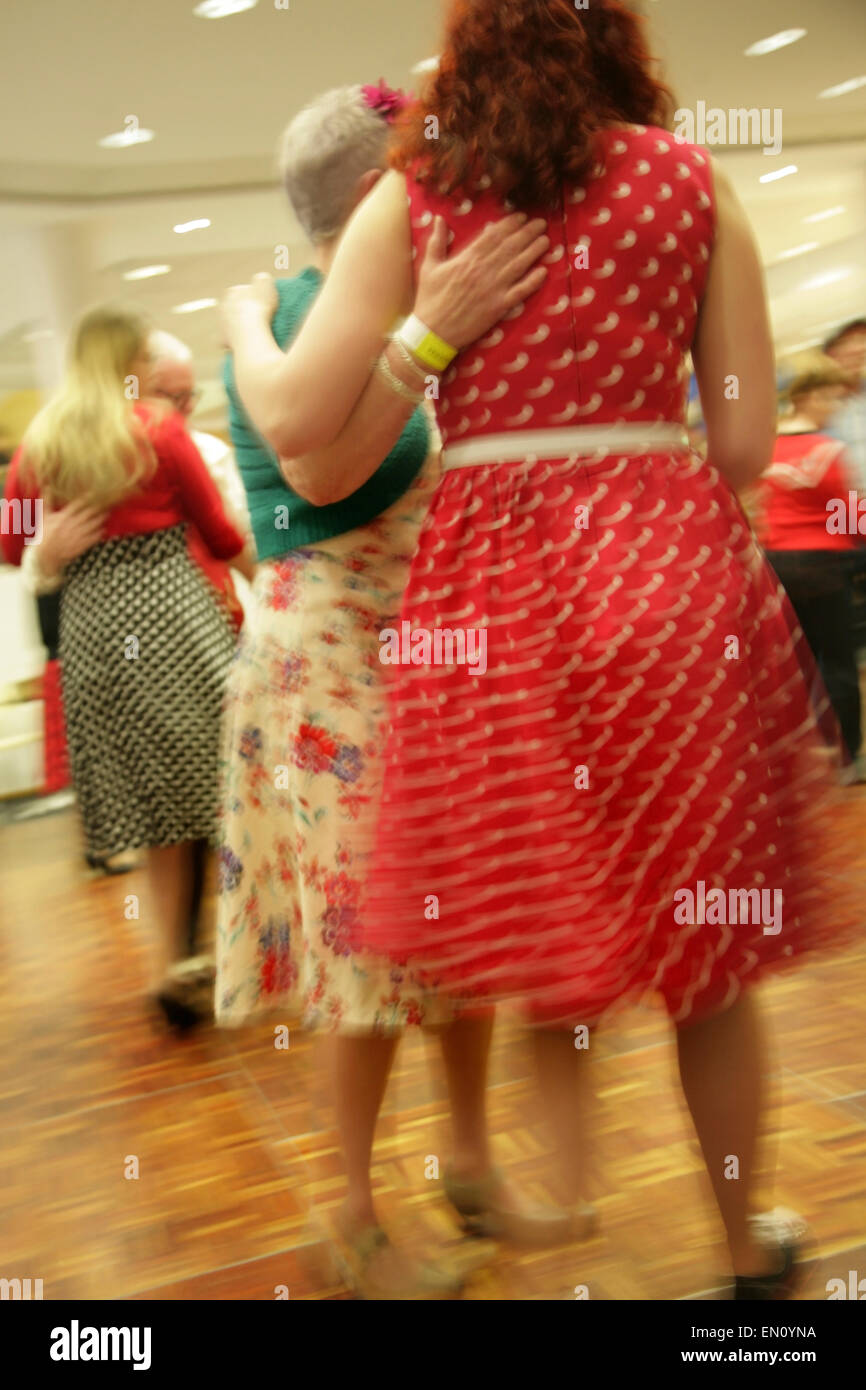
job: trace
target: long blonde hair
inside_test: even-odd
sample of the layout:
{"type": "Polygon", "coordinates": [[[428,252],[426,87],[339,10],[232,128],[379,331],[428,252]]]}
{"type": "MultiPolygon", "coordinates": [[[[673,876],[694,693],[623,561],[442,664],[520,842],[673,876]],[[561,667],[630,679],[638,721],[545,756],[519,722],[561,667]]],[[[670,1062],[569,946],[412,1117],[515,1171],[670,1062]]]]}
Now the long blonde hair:
{"type": "Polygon", "coordinates": [[[116,505],[155,472],[156,458],[142,423],[132,411],[139,394],[139,383],[132,374],[132,365],[146,353],[149,327],[137,313],[121,308],[101,306],[84,315],[73,332],[66,375],[57,395],[36,415],[23,439],[23,458],[44,498],[56,506],[79,498],[106,509],[116,505]]]}

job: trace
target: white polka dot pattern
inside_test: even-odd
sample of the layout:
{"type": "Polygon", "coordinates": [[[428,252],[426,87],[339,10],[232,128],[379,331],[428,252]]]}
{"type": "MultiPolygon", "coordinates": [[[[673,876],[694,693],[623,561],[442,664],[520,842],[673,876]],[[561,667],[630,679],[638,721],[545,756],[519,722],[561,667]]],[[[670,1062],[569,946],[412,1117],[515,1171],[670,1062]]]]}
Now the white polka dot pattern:
{"type": "MultiPolygon", "coordinates": [[[[591,1022],[620,999],[658,989],[677,1019],[699,1017],[735,997],[743,980],[813,943],[831,924],[802,846],[804,812],[827,781],[804,676],[810,655],[730,489],[712,468],[683,451],[632,457],[601,455],[494,463],[446,472],[435,495],[411,570],[402,617],[416,628],[486,629],[487,666],[394,666],[384,795],[364,921],[367,946],[412,961],[450,992],[521,999],[543,1021],[591,1022]],[[673,895],[700,882],[726,889],[783,889],[784,925],[777,935],[752,925],[678,924],[673,895]],[[438,899],[438,916],[424,915],[428,894],[438,899]]],[[[460,357],[444,378],[438,417],[446,446],[514,429],[683,420],[688,377],[683,361],[692,341],[715,233],[710,169],[703,153],[655,128],[635,128],[606,134],[604,168],[563,198],[561,212],[547,222],[552,244],[544,288],[460,357]]],[[[484,190],[462,211],[424,184],[410,180],[413,239],[423,249],[429,212],[445,216],[458,248],[503,208],[484,190]]]]}

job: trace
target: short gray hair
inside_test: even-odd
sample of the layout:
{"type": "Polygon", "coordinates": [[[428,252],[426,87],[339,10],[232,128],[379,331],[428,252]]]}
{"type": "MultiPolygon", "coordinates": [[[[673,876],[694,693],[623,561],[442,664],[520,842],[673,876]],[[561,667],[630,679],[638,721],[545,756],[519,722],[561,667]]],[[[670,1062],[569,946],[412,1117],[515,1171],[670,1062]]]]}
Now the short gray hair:
{"type": "Polygon", "coordinates": [[[386,121],[365,104],[361,85],[333,88],[308,104],[290,123],[282,135],[279,150],[279,167],[288,196],[298,220],[314,245],[327,240],[339,233],[349,216],[358,182],[366,172],[386,168],[389,131],[386,121]]]}

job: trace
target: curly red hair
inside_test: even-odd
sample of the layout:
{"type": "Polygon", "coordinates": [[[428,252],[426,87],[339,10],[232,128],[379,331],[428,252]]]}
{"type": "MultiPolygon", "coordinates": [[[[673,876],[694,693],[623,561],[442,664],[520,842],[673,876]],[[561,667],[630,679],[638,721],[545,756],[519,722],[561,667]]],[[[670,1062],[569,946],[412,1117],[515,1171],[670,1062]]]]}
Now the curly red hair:
{"type": "Polygon", "coordinates": [[[432,178],[449,194],[468,185],[482,173],[490,177],[492,189],[519,209],[549,208],[559,203],[563,184],[580,183],[595,161],[595,135],[601,127],[616,123],[668,126],[674,106],[670,91],[653,76],[641,19],[616,0],[590,0],[587,9],[576,9],[571,0],[451,0],[439,68],[420,100],[398,119],[390,163],[399,170],[414,165],[417,178],[432,178]],[[429,136],[431,115],[438,120],[438,137],[429,136]]]}

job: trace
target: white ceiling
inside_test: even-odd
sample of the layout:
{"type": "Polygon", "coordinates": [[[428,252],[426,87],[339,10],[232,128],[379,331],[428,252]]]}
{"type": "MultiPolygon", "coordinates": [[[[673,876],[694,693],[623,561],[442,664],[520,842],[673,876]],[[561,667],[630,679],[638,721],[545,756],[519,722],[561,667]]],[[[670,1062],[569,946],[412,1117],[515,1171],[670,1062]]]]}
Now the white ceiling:
{"type": "MultiPolygon", "coordinates": [[[[211,296],[259,269],[273,269],[274,246],[286,244],[295,270],[305,264],[305,246],[274,180],[274,147],[281,128],[307,99],[329,86],[386,77],[393,85],[418,88],[411,66],[436,52],[442,0],[288,0],[288,10],[264,0],[251,10],[215,22],[196,18],[191,0],[4,0],[0,33],[7,58],[0,94],[0,390],[36,384],[40,346],[24,342],[24,334],[50,322],[49,301],[131,299],[192,346],[207,391],[200,420],[216,424],[222,408],[217,383],[220,348],[215,310],[176,316],[174,304],[211,296]],[[121,128],[129,115],[156,133],[153,142],[118,150],[100,149],[97,139],[121,128]],[[169,263],[171,274],[133,284],[122,281],[123,270],[150,263],[169,263]],[[196,217],[210,217],[211,228],[178,237],[172,225],[196,217]]],[[[730,149],[721,155],[752,218],[764,258],[780,349],[790,348],[821,333],[825,325],[866,310],[866,87],[832,101],[818,98],[821,89],[866,73],[866,7],[861,0],[726,0],[644,0],[654,43],[679,105],[782,109],[784,149],[777,158],[756,150],[730,149]],[[743,50],[757,39],[794,26],[808,29],[806,38],[765,58],[745,58],[743,50]],[[762,186],[760,174],[796,162],[798,175],[762,186]],[[805,216],[841,204],[847,212],[824,222],[807,225],[805,216]],[[776,260],[784,251],[815,240],[817,249],[790,260],[776,260]]]]}

